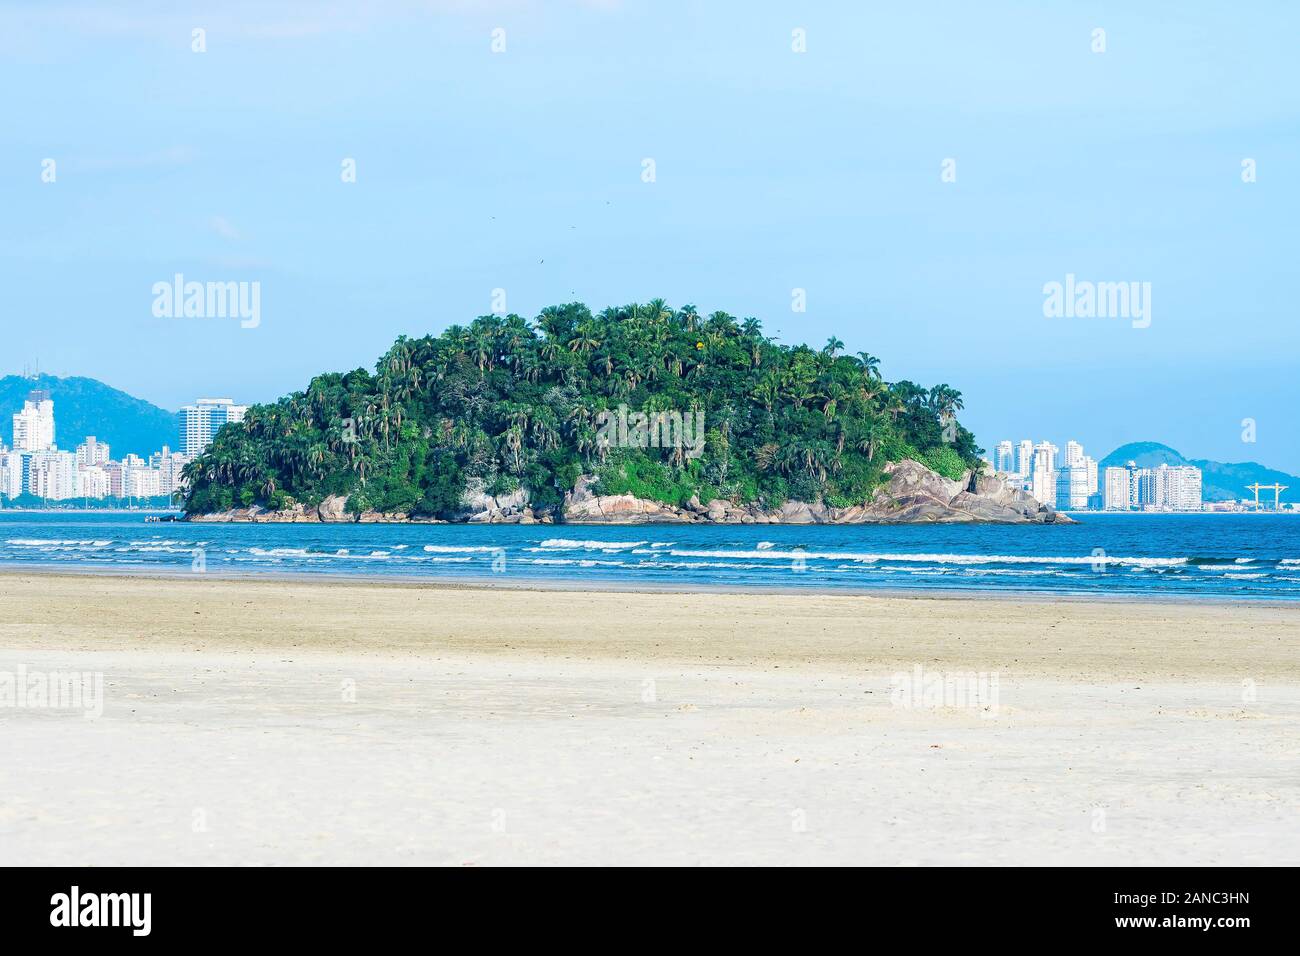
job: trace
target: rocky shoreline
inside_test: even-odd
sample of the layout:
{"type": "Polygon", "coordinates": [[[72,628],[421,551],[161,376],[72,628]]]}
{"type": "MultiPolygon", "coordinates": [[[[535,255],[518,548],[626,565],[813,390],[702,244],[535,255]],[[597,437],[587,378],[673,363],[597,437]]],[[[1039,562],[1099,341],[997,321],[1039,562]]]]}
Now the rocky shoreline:
{"type": "Polygon", "coordinates": [[[775,510],[755,504],[738,504],[716,499],[705,504],[693,497],[683,508],[626,495],[597,495],[591,490],[595,479],[583,475],[565,498],[561,515],[533,511],[523,490],[508,496],[491,496],[472,488],[463,499],[464,517],[455,521],[373,511],[349,513],[345,496],[331,496],[313,508],[299,503],[278,512],[255,506],[211,514],[189,515],[186,520],[198,522],[275,523],[445,523],[590,524],[698,523],[721,524],[832,524],[981,523],[1035,524],[1074,523],[1072,519],[991,477],[966,475],[963,480],[952,481],[911,459],[889,464],[885,470],[890,479],[867,503],[839,509],[820,502],[788,501],[775,510]]]}

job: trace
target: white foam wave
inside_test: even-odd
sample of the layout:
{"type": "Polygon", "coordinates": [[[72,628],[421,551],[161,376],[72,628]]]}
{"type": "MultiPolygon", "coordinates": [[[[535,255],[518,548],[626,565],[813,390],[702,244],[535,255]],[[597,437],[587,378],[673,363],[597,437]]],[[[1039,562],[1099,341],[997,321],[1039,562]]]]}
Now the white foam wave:
{"type": "Polygon", "coordinates": [[[636,567],[624,561],[616,561],[600,560],[592,558],[519,558],[520,563],[530,564],[563,566],[564,565],[573,565],[586,568],[601,566],[608,567],[636,567]]]}
{"type": "Polygon", "coordinates": [[[501,548],[485,546],[457,546],[435,545],[424,545],[423,550],[427,553],[494,553],[502,550],[501,548]]]}
{"type": "Polygon", "coordinates": [[[5,544],[22,547],[44,548],[45,547],[70,549],[75,548],[101,548],[112,544],[113,540],[77,539],[7,539],[5,544]]]}
{"type": "Polygon", "coordinates": [[[738,563],[732,562],[681,562],[659,561],[644,561],[634,566],[642,568],[667,569],[699,569],[703,568],[716,569],[755,570],[774,570],[772,565],[738,563]]]}
{"type": "Polygon", "coordinates": [[[1006,564],[1114,565],[1148,567],[1184,565],[1188,559],[1184,557],[1164,558],[1109,556],[1039,556],[934,553],[906,554],[882,553],[752,550],[674,550],[669,552],[672,556],[686,557],[737,559],[756,559],[790,561],[799,559],[868,562],[884,561],[925,563],[947,565],[1006,564]]]}
{"type": "Polygon", "coordinates": [[[646,540],[634,541],[614,541],[582,540],[562,538],[544,539],[540,544],[540,548],[551,550],[589,550],[612,551],[625,550],[640,547],[648,544],[646,540]]]}

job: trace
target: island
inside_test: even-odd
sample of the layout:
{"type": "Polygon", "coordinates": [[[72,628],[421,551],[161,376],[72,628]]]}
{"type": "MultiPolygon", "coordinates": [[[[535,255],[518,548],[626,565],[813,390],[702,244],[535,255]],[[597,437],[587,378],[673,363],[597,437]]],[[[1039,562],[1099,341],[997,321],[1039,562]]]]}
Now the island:
{"type": "Polygon", "coordinates": [[[545,308],[532,323],[517,315],[486,315],[432,337],[402,338],[369,370],[316,375],[305,390],[248,410],[242,422],[224,425],[207,451],[186,466],[185,517],[199,521],[385,521],[563,523],[713,522],[734,523],[1069,522],[1065,516],[988,474],[973,434],[958,422],[962,393],[949,386],[883,381],[875,355],[843,355],[843,343],[832,337],[822,349],[777,343],[763,334],[760,322],[653,301],[594,312],[580,302],[545,308]]]}

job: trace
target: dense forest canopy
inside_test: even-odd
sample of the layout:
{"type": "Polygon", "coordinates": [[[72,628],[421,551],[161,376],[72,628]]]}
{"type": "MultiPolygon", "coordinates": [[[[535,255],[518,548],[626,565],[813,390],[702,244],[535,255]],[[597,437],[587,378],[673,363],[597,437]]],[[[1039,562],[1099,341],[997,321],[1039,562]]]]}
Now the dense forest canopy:
{"type": "Polygon", "coordinates": [[[963,407],[960,393],[944,384],[927,389],[907,381],[883,382],[874,355],[842,355],[843,343],[833,337],[822,349],[779,345],[763,335],[757,319],[738,320],[721,311],[703,317],[690,305],[676,310],[657,300],[593,313],[582,303],[548,307],[532,323],[517,315],[488,315],[435,336],[398,340],[370,373],[362,369],[316,376],[306,390],[249,410],[243,423],[224,426],[207,452],[187,466],[187,512],[203,513],[256,504],[278,509],[293,501],[313,506],[329,495],[349,495],[348,508],[455,518],[466,486],[501,496],[525,487],[535,509],[557,509],[581,474],[596,475],[599,493],[626,493],[680,506],[696,494],[704,504],[715,498],[777,506],[791,498],[843,507],[864,502],[881,482],[885,463],[911,457],[954,479],[978,464],[981,450],[954,414],[963,407]],[[625,414],[666,412],[704,423],[704,447],[624,447],[599,425],[620,407],[625,414]]]}

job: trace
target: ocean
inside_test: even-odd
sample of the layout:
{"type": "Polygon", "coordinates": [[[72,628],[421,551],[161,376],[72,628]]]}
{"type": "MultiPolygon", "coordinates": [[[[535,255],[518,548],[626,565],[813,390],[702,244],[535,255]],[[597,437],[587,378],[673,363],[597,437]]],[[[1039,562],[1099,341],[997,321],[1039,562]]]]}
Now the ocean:
{"type": "Polygon", "coordinates": [[[28,513],[0,511],[0,567],[11,569],[95,570],[121,573],[384,578],[452,582],[459,580],[577,587],[774,589],[839,591],[1024,592],[1058,594],[1300,600],[1300,516],[1269,514],[1087,514],[1077,524],[1038,526],[976,525],[724,525],[680,526],[249,524],[146,523],[142,513],[28,513]]]}

